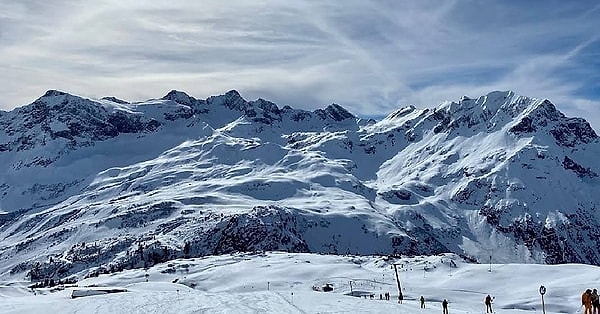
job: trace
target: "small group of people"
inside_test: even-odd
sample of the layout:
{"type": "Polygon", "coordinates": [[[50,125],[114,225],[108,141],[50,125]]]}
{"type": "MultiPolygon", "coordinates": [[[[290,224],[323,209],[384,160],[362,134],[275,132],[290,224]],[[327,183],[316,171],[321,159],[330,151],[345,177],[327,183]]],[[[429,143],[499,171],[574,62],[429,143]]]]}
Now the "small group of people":
{"type": "Polygon", "coordinates": [[[380,294],[380,300],[390,300],[390,294],[391,293],[387,292],[383,294],[380,294]]]}
{"type": "MultiPolygon", "coordinates": [[[[485,298],[484,303],[486,307],[486,313],[493,313],[492,304],[495,298],[488,294],[485,298]]],[[[445,298],[442,302],[442,306],[443,314],[448,314],[448,303],[449,303],[445,298]]],[[[420,302],[420,306],[423,310],[425,307],[425,300],[424,296],[420,296],[419,300],[420,302]]],[[[600,314],[600,311],[599,313],[596,314],[600,314]]]]}
{"type": "Polygon", "coordinates": [[[584,306],[584,310],[583,314],[600,314],[600,301],[597,289],[586,289],[586,290],[582,295],[582,306],[584,306]]]}
{"type": "MultiPolygon", "coordinates": [[[[448,303],[447,299],[444,299],[442,302],[442,304],[443,314],[448,314],[448,303]]],[[[425,300],[424,296],[420,296],[420,298],[419,299],[421,308],[424,309],[425,307],[425,300]]]]}

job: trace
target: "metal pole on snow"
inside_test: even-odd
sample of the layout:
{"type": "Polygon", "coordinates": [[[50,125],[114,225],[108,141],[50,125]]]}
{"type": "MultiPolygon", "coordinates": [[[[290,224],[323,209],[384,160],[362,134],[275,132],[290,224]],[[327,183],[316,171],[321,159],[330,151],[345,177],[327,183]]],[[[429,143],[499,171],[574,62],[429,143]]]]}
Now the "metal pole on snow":
{"type": "Polygon", "coordinates": [[[399,303],[402,303],[403,297],[400,280],[399,277],[397,270],[397,264],[393,264],[395,272],[397,284],[399,292],[399,297],[398,295],[399,303]]]}
{"type": "Polygon", "coordinates": [[[544,297],[545,292],[546,294],[546,290],[545,286],[541,285],[539,289],[539,294],[540,292],[542,305],[543,314],[546,314],[545,310],[544,297]]]}

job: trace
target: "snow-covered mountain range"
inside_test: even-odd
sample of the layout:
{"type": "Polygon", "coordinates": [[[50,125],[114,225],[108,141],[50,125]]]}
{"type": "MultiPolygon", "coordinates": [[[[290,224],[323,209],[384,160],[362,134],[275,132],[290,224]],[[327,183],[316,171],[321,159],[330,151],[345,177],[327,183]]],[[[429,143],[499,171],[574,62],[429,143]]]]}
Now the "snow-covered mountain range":
{"type": "Polygon", "coordinates": [[[561,263],[572,262],[599,264],[600,206],[600,145],[597,134],[584,119],[564,117],[549,100],[523,97],[511,92],[493,92],[475,99],[464,97],[458,102],[446,102],[433,109],[401,108],[380,121],[360,119],[337,104],[313,112],[278,106],[266,100],[246,101],[235,91],[201,100],[175,90],[161,98],[133,104],[113,97],[92,99],[50,90],[31,104],[0,115],[0,277],[25,276],[33,280],[50,277],[89,276],[123,269],[145,267],[176,258],[243,251],[280,250],[294,252],[413,255],[452,252],[472,261],[561,263]]]}

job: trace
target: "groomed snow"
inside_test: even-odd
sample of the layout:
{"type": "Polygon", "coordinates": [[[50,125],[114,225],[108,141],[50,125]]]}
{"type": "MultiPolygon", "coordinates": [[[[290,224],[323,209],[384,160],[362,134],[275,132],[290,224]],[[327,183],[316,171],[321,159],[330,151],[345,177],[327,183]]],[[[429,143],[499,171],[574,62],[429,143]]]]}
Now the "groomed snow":
{"type": "Polygon", "coordinates": [[[495,297],[493,306],[496,313],[541,313],[540,284],[548,288],[545,297],[546,313],[577,313],[581,311],[580,298],[582,291],[600,283],[600,267],[583,265],[489,264],[469,264],[454,255],[445,255],[385,260],[381,257],[362,257],[285,253],[276,252],[263,254],[241,254],[176,260],[144,270],[132,270],[83,280],[78,283],[79,287],[88,286],[126,288],[127,292],[70,299],[73,287],[52,293],[47,289],[36,289],[36,295],[22,283],[0,283],[0,302],[3,313],[424,313],[441,313],[441,300],[448,299],[450,313],[485,313],[483,300],[488,293],[495,297]],[[405,298],[403,305],[396,302],[397,292],[392,263],[399,264],[398,268],[405,298]],[[314,292],[312,286],[321,286],[326,283],[334,284],[334,292],[314,292]],[[375,299],[348,296],[351,280],[354,293],[374,293],[375,299]],[[391,301],[379,300],[379,293],[392,292],[391,301]],[[426,299],[426,309],[420,309],[417,300],[422,294],[426,299]]]}

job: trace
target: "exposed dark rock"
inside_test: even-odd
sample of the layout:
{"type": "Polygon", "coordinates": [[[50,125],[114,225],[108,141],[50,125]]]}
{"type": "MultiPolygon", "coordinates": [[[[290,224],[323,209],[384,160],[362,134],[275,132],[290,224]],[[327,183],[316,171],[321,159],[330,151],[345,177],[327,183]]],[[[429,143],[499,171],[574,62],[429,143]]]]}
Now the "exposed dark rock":
{"type": "Polygon", "coordinates": [[[588,122],[580,118],[568,118],[565,122],[558,125],[550,131],[557,143],[559,145],[567,147],[575,147],[576,145],[581,143],[588,144],[597,139],[598,137],[594,130],[591,127],[588,122]]]}
{"type": "Polygon", "coordinates": [[[526,133],[531,133],[536,131],[536,129],[531,118],[526,116],[521,119],[520,122],[509,129],[510,132],[519,135],[517,134],[526,133]]]}
{"type": "Polygon", "coordinates": [[[562,163],[563,167],[568,170],[575,172],[578,177],[588,177],[592,178],[594,177],[598,177],[598,174],[588,168],[586,168],[577,163],[573,160],[567,156],[565,156],[562,163]]]}
{"type": "Polygon", "coordinates": [[[130,103],[124,100],[122,100],[113,96],[108,96],[100,98],[103,100],[107,100],[115,103],[122,104],[130,104],[130,103]]]}
{"type": "Polygon", "coordinates": [[[329,118],[335,121],[342,121],[348,119],[352,119],[357,118],[342,107],[336,104],[332,104],[324,109],[318,109],[313,112],[318,115],[321,119],[325,119],[329,118]]]}

